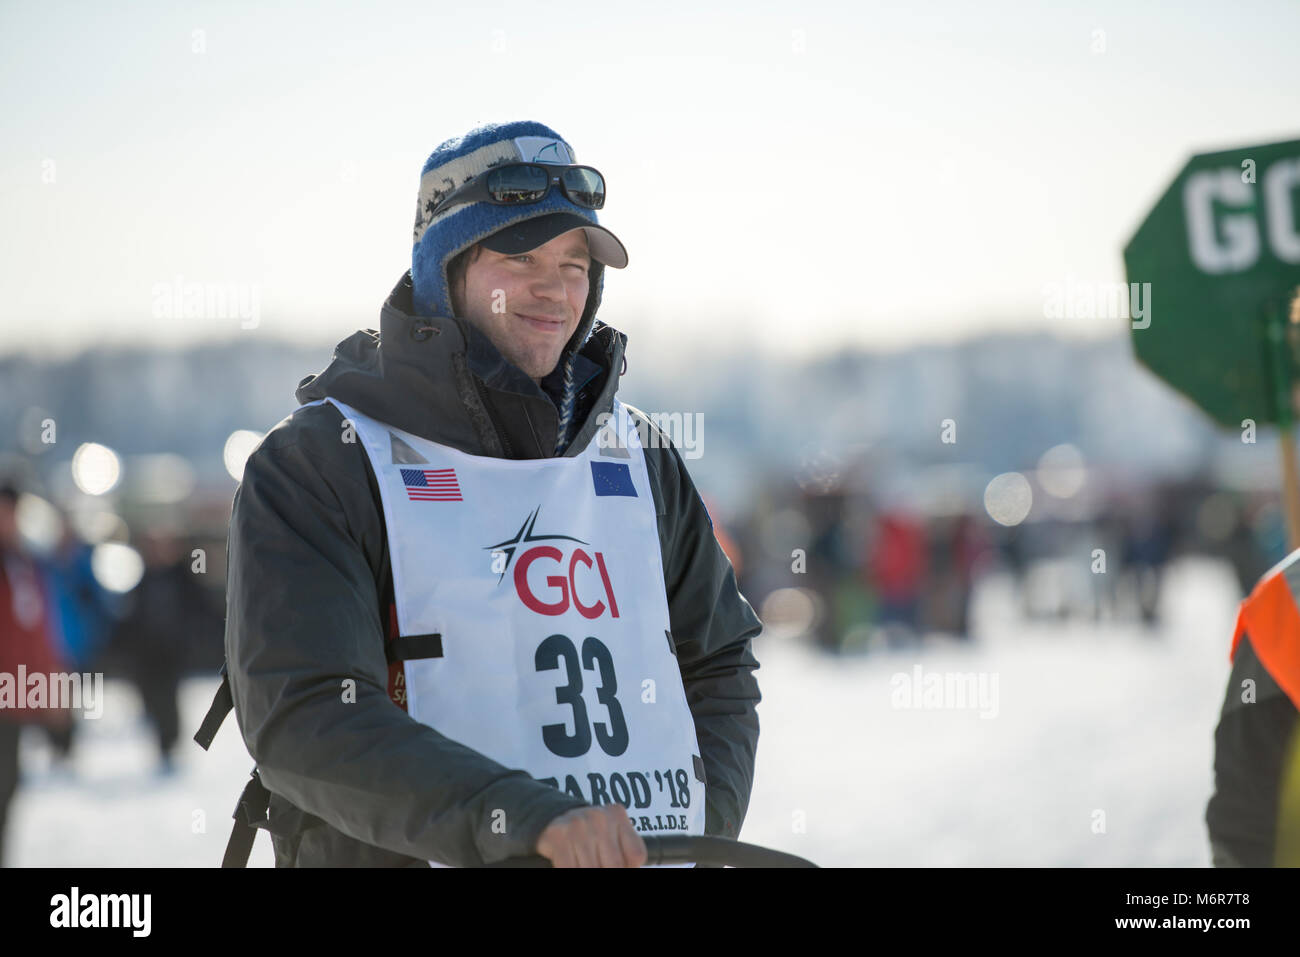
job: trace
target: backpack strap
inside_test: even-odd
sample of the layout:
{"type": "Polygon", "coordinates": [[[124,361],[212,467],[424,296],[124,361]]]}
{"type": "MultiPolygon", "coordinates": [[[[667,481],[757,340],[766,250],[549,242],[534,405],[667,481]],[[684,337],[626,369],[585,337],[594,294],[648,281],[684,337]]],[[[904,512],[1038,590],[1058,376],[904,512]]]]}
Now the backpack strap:
{"type": "MultiPolygon", "coordinates": [[[[235,821],[222,862],[222,868],[246,868],[258,829],[272,830],[269,819],[270,792],[262,782],[258,770],[255,766],[232,815],[235,821]]],[[[398,636],[395,605],[389,604],[389,623],[385,652],[390,669],[389,682],[390,698],[401,707],[406,708],[403,661],[441,657],[443,653],[441,634],[398,636]]],[[[225,718],[234,708],[226,661],[220,670],[221,683],[194,739],[206,752],[225,718]]],[[[324,822],[309,817],[305,827],[324,822]]],[[[283,828],[286,822],[281,822],[278,827],[283,828]]]]}
{"type": "Polygon", "coordinates": [[[398,636],[391,638],[387,644],[386,657],[390,664],[410,660],[417,660],[443,657],[442,635],[438,633],[420,635],[398,636]]]}
{"type": "MultiPolygon", "coordinates": [[[[256,766],[251,773],[251,779],[242,791],[233,815],[235,823],[221,864],[223,868],[246,868],[258,827],[268,827],[267,821],[270,793],[263,784],[256,766]]],[[[206,752],[225,718],[233,709],[233,699],[226,664],[224,660],[220,671],[221,683],[194,739],[206,752]]]]}
{"type": "Polygon", "coordinates": [[[246,867],[258,828],[269,828],[267,817],[271,793],[264,787],[256,766],[251,773],[251,779],[242,792],[233,816],[236,822],[231,834],[222,862],[222,868],[241,868],[246,867]]]}
{"type": "Polygon", "coordinates": [[[223,721],[233,708],[233,699],[225,661],[220,669],[221,683],[194,739],[206,752],[210,745],[223,721]]]}

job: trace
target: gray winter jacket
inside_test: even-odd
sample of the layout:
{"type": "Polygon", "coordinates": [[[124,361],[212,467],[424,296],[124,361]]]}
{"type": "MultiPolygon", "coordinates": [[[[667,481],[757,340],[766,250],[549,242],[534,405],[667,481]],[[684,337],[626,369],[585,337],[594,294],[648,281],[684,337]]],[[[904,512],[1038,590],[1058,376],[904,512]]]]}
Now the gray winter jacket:
{"type": "MultiPolygon", "coordinates": [[[[393,585],[378,485],[361,443],[341,441],[341,413],[328,403],[301,408],[274,426],[248,460],[233,504],[228,543],[226,650],[229,684],[240,732],[271,795],[269,813],[277,866],[427,866],[428,858],[464,867],[534,853],[536,840],[550,819],[585,802],[487,757],[416,721],[390,697],[386,640],[391,634],[393,585]],[[509,833],[493,832],[493,810],[504,809],[509,833]],[[355,703],[342,703],[343,680],[355,679],[355,703]]],[[[554,402],[470,323],[455,317],[417,318],[411,314],[409,273],[381,309],[380,330],[359,331],[339,344],[327,369],[302,381],[296,394],[301,404],[330,395],[385,423],[472,454],[521,459],[552,455],[559,417],[554,402]]],[[[673,640],[697,734],[706,780],[706,834],[737,838],[748,807],[759,731],[757,667],[750,645],[763,626],[743,596],[680,454],[666,441],[645,449],[656,509],[673,640]]],[[[577,362],[580,428],[566,454],[577,453],[593,438],[600,413],[610,411],[622,372],[626,335],[598,321],[577,362]]]]}

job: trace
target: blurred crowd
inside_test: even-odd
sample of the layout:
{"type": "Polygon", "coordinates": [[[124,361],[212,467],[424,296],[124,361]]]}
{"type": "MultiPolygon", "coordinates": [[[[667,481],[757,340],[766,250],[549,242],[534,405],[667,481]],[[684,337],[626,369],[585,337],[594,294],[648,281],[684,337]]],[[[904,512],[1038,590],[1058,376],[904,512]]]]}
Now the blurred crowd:
{"type": "MultiPolygon", "coordinates": [[[[170,775],[180,734],[178,692],[181,678],[195,669],[213,673],[221,660],[223,605],[220,592],[210,590],[193,570],[186,532],[166,527],[141,530],[133,550],[100,552],[76,533],[67,513],[59,514],[44,500],[22,493],[17,485],[0,484],[0,681],[7,676],[11,693],[24,694],[19,675],[92,674],[129,681],[136,688],[157,748],[158,772],[170,775]],[[38,535],[24,534],[23,505],[36,506],[38,535]],[[122,570],[123,556],[138,556],[136,568],[122,570]]],[[[70,769],[83,716],[51,699],[42,707],[19,707],[11,700],[0,711],[0,867],[4,864],[8,809],[21,780],[20,743],[25,728],[48,739],[55,769],[70,769]]]]}
{"type": "Polygon", "coordinates": [[[1185,555],[1206,555],[1229,563],[1243,597],[1266,570],[1287,554],[1284,520],[1276,494],[1222,490],[1201,478],[1114,492],[1085,510],[1048,509],[1009,526],[993,520],[983,507],[931,509],[878,500],[867,492],[789,484],[767,488],[754,509],[725,521],[714,503],[708,502],[722,544],[736,568],[742,591],[759,612],[768,631],[809,641],[818,648],[837,653],[905,647],[931,634],[965,642],[972,639],[971,604],[981,583],[996,574],[1010,583],[1024,619],[1135,623],[1154,636],[1160,627],[1162,586],[1170,562],[1185,555]]]}

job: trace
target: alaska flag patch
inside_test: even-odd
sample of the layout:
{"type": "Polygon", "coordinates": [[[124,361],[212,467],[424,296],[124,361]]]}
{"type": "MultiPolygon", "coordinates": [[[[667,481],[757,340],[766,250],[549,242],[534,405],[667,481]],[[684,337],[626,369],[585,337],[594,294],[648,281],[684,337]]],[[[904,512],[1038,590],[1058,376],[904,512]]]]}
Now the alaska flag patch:
{"type": "Polygon", "coordinates": [[[637,496],[628,465],[623,463],[599,462],[590,462],[596,496],[637,496]]]}

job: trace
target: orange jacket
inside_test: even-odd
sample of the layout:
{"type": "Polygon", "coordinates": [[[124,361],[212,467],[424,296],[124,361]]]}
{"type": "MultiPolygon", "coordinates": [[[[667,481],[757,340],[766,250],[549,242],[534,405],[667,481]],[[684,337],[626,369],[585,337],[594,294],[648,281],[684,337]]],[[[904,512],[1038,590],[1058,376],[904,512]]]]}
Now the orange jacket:
{"type": "Polygon", "coordinates": [[[1253,866],[1300,866],[1300,724],[1296,724],[1300,701],[1300,550],[1295,551],[1267,572],[1240,605],[1230,653],[1233,667],[1215,740],[1215,791],[1206,810],[1214,863],[1253,866]],[[1247,679],[1258,684],[1261,698],[1247,700],[1242,693],[1247,679]],[[1262,691],[1270,678],[1282,694],[1269,696],[1262,691]],[[1241,654],[1244,639],[1249,653],[1241,654]]]}
{"type": "Polygon", "coordinates": [[[1300,550],[1296,550],[1276,565],[1263,577],[1240,606],[1229,658],[1234,660],[1243,633],[1248,633],[1258,658],[1293,704],[1300,709],[1300,565],[1300,550]]]}

